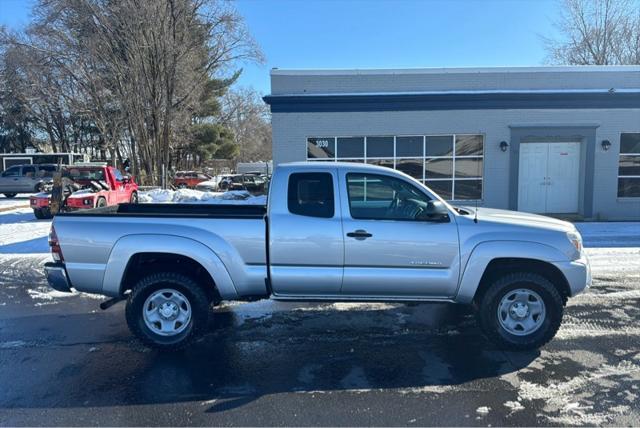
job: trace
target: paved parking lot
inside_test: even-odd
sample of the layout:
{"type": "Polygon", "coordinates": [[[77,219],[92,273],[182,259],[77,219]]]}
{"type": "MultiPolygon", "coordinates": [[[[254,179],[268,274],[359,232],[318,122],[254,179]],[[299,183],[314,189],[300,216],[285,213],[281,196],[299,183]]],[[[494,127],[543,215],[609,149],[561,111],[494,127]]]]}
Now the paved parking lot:
{"type": "Polygon", "coordinates": [[[46,288],[41,265],[47,260],[45,235],[48,223],[32,221],[27,212],[1,215],[0,233],[0,425],[478,425],[640,425],[640,245],[629,240],[626,248],[589,248],[595,279],[593,288],[570,302],[557,338],[537,353],[508,353],[497,350],[481,336],[472,316],[462,308],[447,305],[355,304],[297,304],[266,301],[220,307],[212,314],[210,332],[192,348],[179,354],[165,355],[143,348],[126,329],[122,303],[105,312],[98,309],[100,300],[87,295],[58,293],[46,288]]]}

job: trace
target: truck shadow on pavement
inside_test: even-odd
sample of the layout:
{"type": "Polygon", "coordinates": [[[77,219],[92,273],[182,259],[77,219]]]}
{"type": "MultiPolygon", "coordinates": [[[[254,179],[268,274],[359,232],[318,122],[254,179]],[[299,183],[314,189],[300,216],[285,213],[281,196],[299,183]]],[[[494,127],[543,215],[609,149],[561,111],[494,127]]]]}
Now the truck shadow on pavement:
{"type": "Polygon", "coordinates": [[[3,384],[13,386],[0,393],[0,409],[91,407],[200,402],[205,412],[216,413],[236,409],[271,394],[329,394],[340,391],[361,392],[392,390],[401,393],[437,393],[450,391],[467,383],[500,376],[522,369],[538,356],[539,352],[509,353],[495,349],[480,333],[472,316],[460,308],[444,304],[398,305],[378,304],[288,304],[269,302],[219,308],[212,318],[209,332],[185,351],[169,354],[149,350],[132,338],[123,322],[122,306],[106,312],[24,318],[0,322],[0,333],[11,331],[18,334],[21,324],[29,322],[34,344],[0,349],[6,364],[0,375],[3,384]]]}
{"type": "Polygon", "coordinates": [[[261,318],[245,318],[233,312],[221,312],[214,317],[215,331],[207,335],[191,349],[180,354],[156,354],[139,379],[141,383],[155,384],[168,373],[172,373],[171,392],[161,400],[184,400],[187,396],[211,403],[206,412],[222,412],[241,407],[265,395],[281,393],[324,394],[339,391],[363,392],[394,389],[402,393],[445,392],[459,385],[481,379],[498,377],[526,367],[540,352],[510,353],[497,350],[483,338],[472,315],[457,306],[442,304],[406,305],[329,304],[272,312],[261,318]]]}

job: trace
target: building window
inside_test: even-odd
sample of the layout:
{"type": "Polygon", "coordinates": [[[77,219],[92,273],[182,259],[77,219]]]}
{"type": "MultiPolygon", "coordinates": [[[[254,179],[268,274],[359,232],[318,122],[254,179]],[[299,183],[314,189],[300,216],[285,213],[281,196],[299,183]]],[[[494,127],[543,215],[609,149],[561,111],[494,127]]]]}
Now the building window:
{"type": "Polygon", "coordinates": [[[640,133],[622,133],[620,143],[619,167],[618,172],[618,197],[625,198],[634,197],[640,197],[640,133]]]}
{"type": "Polygon", "coordinates": [[[335,159],[335,138],[307,138],[307,159],[335,159]]]}
{"type": "Polygon", "coordinates": [[[364,137],[350,137],[346,138],[337,138],[337,146],[336,156],[341,159],[358,158],[364,158],[365,148],[365,141],[364,137]]]}
{"type": "Polygon", "coordinates": [[[392,168],[403,172],[424,183],[446,200],[477,200],[482,199],[484,136],[475,134],[452,134],[447,135],[383,136],[353,136],[349,137],[307,138],[308,160],[323,160],[359,162],[392,168]]]}

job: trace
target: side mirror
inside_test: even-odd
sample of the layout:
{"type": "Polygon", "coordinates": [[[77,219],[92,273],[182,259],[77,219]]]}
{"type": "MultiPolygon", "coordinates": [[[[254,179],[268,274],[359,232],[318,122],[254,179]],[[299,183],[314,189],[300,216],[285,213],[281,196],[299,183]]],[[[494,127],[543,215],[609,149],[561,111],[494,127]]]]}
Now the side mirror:
{"type": "Polygon", "coordinates": [[[448,211],[442,202],[436,200],[434,201],[429,201],[426,207],[417,217],[418,220],[433,222],[449,222],[450,220],[448,211]]]}

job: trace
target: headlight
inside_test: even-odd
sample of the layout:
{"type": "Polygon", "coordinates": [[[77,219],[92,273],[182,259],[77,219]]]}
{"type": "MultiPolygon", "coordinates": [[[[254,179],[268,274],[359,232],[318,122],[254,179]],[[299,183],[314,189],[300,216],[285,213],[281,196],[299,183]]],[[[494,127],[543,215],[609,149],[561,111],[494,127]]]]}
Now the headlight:
{"type": "Polygon", "coordinates": [[[83,205],[88,206],[93,205],[93,199],[83,199],[83,205]]]}
{"type": "Polygon", "coordinates": [[[581,235],[576,231],[572,232],[567,232],[567,237],[572,244],[575,248],[578,253],[581,253],[583,248],[583,244],[581,235]]]}

